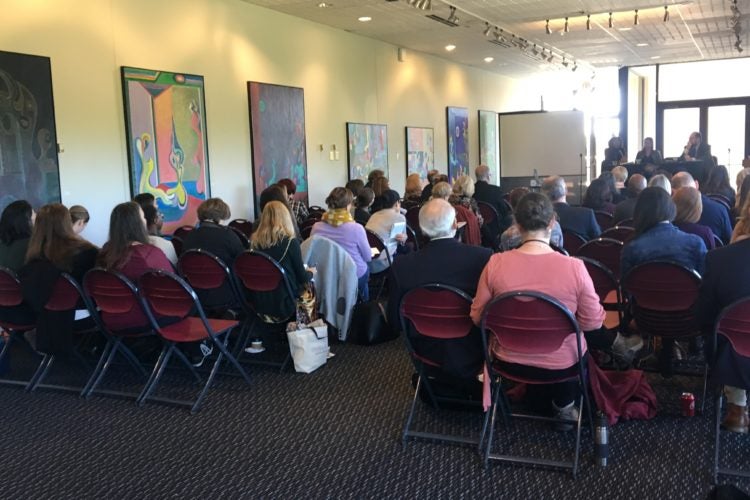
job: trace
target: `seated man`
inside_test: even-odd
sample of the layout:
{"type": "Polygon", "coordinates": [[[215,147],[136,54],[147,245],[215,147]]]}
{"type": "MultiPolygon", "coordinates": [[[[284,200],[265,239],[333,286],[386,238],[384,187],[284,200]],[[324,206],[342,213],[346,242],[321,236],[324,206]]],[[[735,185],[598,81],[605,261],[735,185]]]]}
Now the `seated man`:
{"type": "Polygon", "coordinates": [[[490,232],[488,235],[493,241],[512,224],[512,215],[508,207],[503,198],[503,194],[501,188],[489,183],[490,177],[490,170],[488,166],[484,165],[479,165],[475,170],[476,181],[473,198],[478,202],[484,202],[489,204],[494,207],[498,215],[498,220],[490,227],[485,230],[490,232]]]}
{"type": "MultiPolygon", "coordinates": [[[[482,271],[492,254],[492,250],[482,247],[465,245],[455,240],[456,226],[455,210],[446,200],[434,199],[423,205],[420,211],[419,220],[422,233],[430,239],[430,243],[421,250],[402,256],[393,263],[389,279],[390,294],[388,304],[388,314],[389,324],[400,326],[399,311],[400,302],[406,292],[416,287],[431,283],[440,283],[456,287],[473,296],[482,271]]],[[[463,377],[474,377],[479,371],[484,361],[480,335],[477,330],[467,337],[451,341],[442,341],[431,349],[429,345],[422,345],[418,347],[421,352],[428,353],[431,358],[442,363],[444,371],[463,377]],[[450,352],[442,350],[450,344],[450,352]]]]}
{"type": "Polygon", "coordinates": [[[635,174],[628,180],[627,187],[627,198],[616,205],[613,218],[616,225],[621,221],[628,219],[632,219],[636,202],[639,194],[648,186],[645,177],[640,174],[635,174]]]}
{"type": "MultiPolygon", "coordinates": [[[[724,206],[701,193],[701,198],[703,209],[698,223],[708,227],[726,244],[730,243],[732,232],[732,228],[728,211],[724,206]]],[[[683,187],[691,187],[699,189],[699,183],[687,172],[678,172],[672,178],[672,190],[676,190],[683,187]]]]}
{"type": "Polygon", "coordinates": [[[572,231],[588,241],[599,237],[601,230],[599,225],[596,220],[593,210],[583,207],[572,207],[566,203],[567,189],[564,179],[559,176],[552,176],[545,179],[542,184],[542,191],[552,202],[561,227],[563,231],[572,231]]]}

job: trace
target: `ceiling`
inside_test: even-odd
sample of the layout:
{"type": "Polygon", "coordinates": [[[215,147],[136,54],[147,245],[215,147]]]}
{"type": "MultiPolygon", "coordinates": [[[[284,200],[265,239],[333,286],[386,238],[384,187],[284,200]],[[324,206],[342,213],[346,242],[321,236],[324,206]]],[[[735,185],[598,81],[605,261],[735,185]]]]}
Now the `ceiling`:
{"type": "Polygon", "coordinates": [[[718,59],[750,55],[750,0],[739,0],[742,54],[735,49],[736,36],[730,24],[732,0],[600,0],[431,0],[432,8],[426,11],[413,7],[405,0],[333,0],[324,2],[327,7],[320,8],[321,0],[244,0],[250,3],[412,50],[428,53],[452,61],[515,77],[543,71],[592,67],[625,66],[718,59]],[[430,13],[445,19],[450,16],[450,6],[455,6],[458,26],[451,27],[426,17],[430,13]],[[495,26],[503,31],[502,36],[517,43],[507,48],[490,43],[495,26]],[[541,60],[541,55],[532,55],[533,50],[548,57],[553,52],[552,64],[541,60]],[[669,5],[669,21],[664,21],[665,5],[669,5]],[[634,25],[634,9],[639,9],[638,25],[634,25]],[[450,53],[444,49],[449,43],[457,47],[450,53]],[[613,28],[609,27],[609,11],[613,12],[613,28]],[[370,22],[357,21],[362,16],[372,17],[370,22]],[[489,36],[483,35],[487,24],[492,29],[489,36]],[[546,35],[547,18],[552,33],[546,35]],[[590,14],[590,30],[587,30],[587,14],[590,14]],[[569,31],[564,32],[566,15],[569,31]],[[525,51],[517,46],[524,45],[529,44],[525,51]],[[563,67],[563,56],[567,65],[563,67]]]}

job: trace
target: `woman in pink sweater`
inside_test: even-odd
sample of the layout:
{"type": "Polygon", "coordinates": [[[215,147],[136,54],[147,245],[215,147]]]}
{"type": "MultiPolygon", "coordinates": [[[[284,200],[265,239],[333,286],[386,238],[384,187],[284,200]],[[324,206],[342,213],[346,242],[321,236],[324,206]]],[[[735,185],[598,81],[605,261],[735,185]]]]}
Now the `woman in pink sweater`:
{"type": "MultiPolygon", "coordinates": [[[[556,252],[549,245],[550,234],[555,221],[553,205],[545,195],[537,193],[529,193],[520,200],[514,214],[522,235],[522,244],[515,250],[494,255],[483,270],[471,311],[472,320],[479,326],[485,306],[495,297],[507,292],[519,290],[532,290],[554,297],[568,308],[575,316],[582,331],[593,331],[601,328],[605,314],[583,262],[556,252]]],[[[537,378],[548,378],[552,380],[571,372],[577,362],[577,351],[575,333],[571,332],[557,351],[544,355],[531,355],[514,352],[497,345],[494,338],[490,338],[490,351],[493,357],[503,363],[505,368],[522,375],[526,373],[537,378]]],[[[559,418],[577,418],[577,410],[573,404],[578,395],[578,383],[573,381],[540,386],[539,399],[547,406],[550,401],[559,418]]],[[[587,346],[584,338],[582,348],[585,354],[587,346]]],[[[595,331],[591,336],[604,336],[595,331]]]]}

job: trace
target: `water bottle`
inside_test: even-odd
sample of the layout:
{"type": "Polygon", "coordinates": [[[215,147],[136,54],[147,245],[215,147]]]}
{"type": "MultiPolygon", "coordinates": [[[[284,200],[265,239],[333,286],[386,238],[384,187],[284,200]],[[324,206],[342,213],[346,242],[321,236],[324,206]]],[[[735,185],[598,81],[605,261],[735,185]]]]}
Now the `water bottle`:
{"type": "Polygon", "coordinates": [[[608,462],[608,444],[609,440],[608,431],[608,423],[606,417],[602,412],[598,412],[596,418],[594,431],[595,433],[594,440],[595,438],[595,455],[597,464],[602,467],[606,467],[608,462]]]}

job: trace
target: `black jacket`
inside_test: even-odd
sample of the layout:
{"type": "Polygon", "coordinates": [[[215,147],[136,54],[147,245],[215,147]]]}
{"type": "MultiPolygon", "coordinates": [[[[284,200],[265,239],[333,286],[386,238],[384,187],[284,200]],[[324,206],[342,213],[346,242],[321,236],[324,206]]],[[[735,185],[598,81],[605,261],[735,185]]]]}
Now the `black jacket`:
{"type": "Polygon", "coordinates": [[[554,203],[554,208],[558,216],[560,225],[563,231],[568,230],[576,233],[588,241],[599,237],[601,230],[595,218],[593,210],[583,207],[573,207],[566,203],[554,203]]]}

